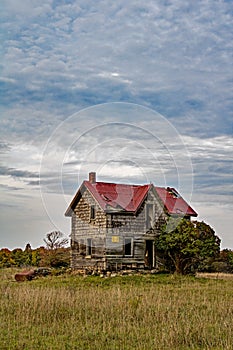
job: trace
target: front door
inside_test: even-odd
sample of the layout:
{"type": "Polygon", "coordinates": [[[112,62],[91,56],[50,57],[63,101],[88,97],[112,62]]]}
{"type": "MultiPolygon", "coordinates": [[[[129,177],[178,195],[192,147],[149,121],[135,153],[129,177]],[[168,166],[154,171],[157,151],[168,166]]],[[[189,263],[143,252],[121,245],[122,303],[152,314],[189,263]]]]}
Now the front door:
{"type": "Polygon", "coordinates": [[[154,241],[152,240],[146,240],[145,258],[145,266],[150,269],[153,268],[154,264],[154,241]]]}

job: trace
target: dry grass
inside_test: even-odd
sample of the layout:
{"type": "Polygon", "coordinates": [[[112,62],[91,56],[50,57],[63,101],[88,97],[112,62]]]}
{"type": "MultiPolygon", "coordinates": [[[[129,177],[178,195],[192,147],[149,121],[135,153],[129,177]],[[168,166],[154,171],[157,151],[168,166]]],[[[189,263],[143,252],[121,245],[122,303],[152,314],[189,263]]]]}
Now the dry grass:
{"type": "Polygon", "coordinates": [[[198,273],[197,272],[196,277],[200,278],[204,278],[221,279],[229,279],[233,280],[233,274],[227,273],[198,273]]]}
{"type": "Polygon", "coordinates": [[[2,272],[1,279],[0,323],[2,330],[0,334],[0,350],[62,349],[95,350],[103,349],[107,350],[116,349],[122,350],[135,349],[171,350],[198,349],[232,349],[233,289],[233,280],[205,279],[196,279],[191,277],[157,276],[127,276],[104,279],[97,277],[86,277],[65,276],[41,278],[30,282],[18,283],[13,281],[12,272],[2,272]]]}

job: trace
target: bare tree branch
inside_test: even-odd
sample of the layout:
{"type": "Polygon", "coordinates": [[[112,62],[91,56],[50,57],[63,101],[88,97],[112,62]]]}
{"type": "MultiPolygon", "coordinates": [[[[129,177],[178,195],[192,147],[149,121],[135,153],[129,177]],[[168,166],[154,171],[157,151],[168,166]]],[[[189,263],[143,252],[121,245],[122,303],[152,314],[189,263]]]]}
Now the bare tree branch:
{"type": "Polygon", "coordinates": [[[59,248],[63,248],[68,244],[69,240],[66,238],[65,238],[63,233],[59,231],[54,231],[46,234],[46,239],[45,237],[44,241],[46,245],[46,248],[50,250],[54,250],[59,248]]]}

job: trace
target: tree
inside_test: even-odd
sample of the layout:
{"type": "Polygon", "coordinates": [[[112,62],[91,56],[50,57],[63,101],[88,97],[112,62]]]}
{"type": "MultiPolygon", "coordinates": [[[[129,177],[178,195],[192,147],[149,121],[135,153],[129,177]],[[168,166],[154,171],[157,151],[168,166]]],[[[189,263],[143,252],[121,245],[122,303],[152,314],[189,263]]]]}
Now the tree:
{"type": "Polygon", "coordinates": [[[233,251],[229,249],[223,249],[220,253],[220,259],[218,260],[223,261],[225,261],[227,265],[228,269],[228,271],[233,272],[233,251]]]}
{"type": "Polygon", "coordinates": [[[28,266],[32,265],[32,249],[30,243],[27,243],[27,244],[24,250],[24,262],[26,266],[28,266]]]}
{"type": "Polygon", "coordinates": [[[193,222],[187,219],[171,218],[167,224],[162,227],[162,231],[156,240],[156,245],[158,253],[165,258],[166,262],[170,264],[171,270],[175,271],[178,274],[184,274],[195,271],[197,269],[200,262],[209,257],[214,257],[218,255],[220,250],[220,240],[218,236],[216,236],[214,231],[207,223],[195,221],[193,222]]]}
{"type": "Polygon", "coordinates": [[[47,233],[45,238],[44,241],[46,244],[46,248],[49,250],[54,250],[59,248],[63,248],[68,244],[69,240],[66,238],[65,238],[63,233],[59,231],[52,231],[54,232],[47,233]]]}
{"type": "Polygon", "coordinates": [[[70,249],[68,248],[58,248],[58,249],[51,251],[48,257],[49,259],[48,261],[50,266],[56,268],[62,267],[66,267],[70,266],[70,249]]]}
{"type": "Polygon", "coordinates": [[[10,267],[11,265],[10,259],[11,257],[11,252],[10,250],[6,248],[2,248],[0,251],[0,268],[6,267],[10,267]]]}
{"type": "Polygon", "coordinates": [[[36,249],[32,251],[31,256],[31,265],[34,266],[39,266],[41,259],[40,253],[39,249],[36,249]]]}
{"type": "Polygon", "coordinates": [[[11,261],[10,259],[11,265],[19,267],[22,266],[26,265],[25,264],[25,258],[23,250],[20,248],[16,248],[12,250],[11,255],[11,261]]]}
{"type": "Polygon", "coordinates": [[[27,252],[31,252],[32,250],[30,243],[27,243],[24,251],[27,252]]]}
{"type": "Polygon", "coordinates": [[[45,244],[46,242],[46,247],[48,251],[47,257],[46,257],[45,261],[49,266],[54,267],[65,267],[69,266],[70,262],[70,250],[65,246],[67,245],[69,240],[65,238],[63,233],[59,231],[54,231],[52,232],[47,234],[45,239],[44,240],[45,244]]]}
{"type": "Polygon", "coordinates": [[[229,249],[223,249],[220,253],[218,258],[216,260],[212,262],[211,266],[211,270],[215,272],[233,273],[233,251],[229,249]]]}

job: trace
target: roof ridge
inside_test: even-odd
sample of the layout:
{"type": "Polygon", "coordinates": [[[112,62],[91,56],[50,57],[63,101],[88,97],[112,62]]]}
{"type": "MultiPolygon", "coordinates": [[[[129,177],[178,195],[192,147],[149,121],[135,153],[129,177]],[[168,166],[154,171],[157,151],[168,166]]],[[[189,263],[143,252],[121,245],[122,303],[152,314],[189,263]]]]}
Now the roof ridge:
{"type": "Polygon", "coordinates": [[[93,185],[100,183],[106,184],[109,185],[118,185],[127,186],[142,187],[152,185],[150,184],[131,184],[121,183],[107,182],[101,181],[97,181],[94,183],[89,182],[91,181],[86,180],[83,182],[87,182],[93,185]]]}

